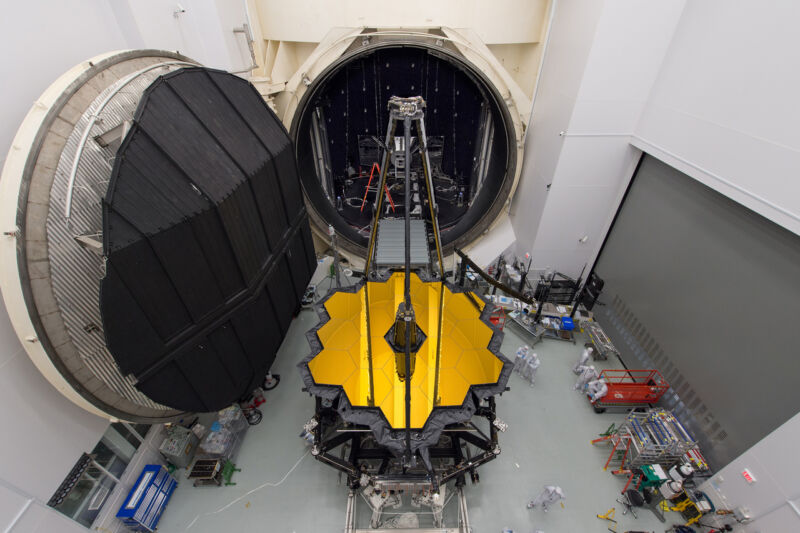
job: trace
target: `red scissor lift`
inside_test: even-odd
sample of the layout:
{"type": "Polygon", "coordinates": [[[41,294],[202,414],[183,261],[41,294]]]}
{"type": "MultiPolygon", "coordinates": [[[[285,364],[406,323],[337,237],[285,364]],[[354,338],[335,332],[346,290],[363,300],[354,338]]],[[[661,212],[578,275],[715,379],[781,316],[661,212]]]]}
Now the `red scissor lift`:
{"type": "Polygon", "coordinates": [[[644,407],[656,403],[669,388],[669,384],[657,370],[651,369],[630,370],[626,369],[609,369],[601,371],[600,378],[605,380],[609,392],[602,398],[591,402],[597,412],[602,412],[608,407],[644,407]]]}

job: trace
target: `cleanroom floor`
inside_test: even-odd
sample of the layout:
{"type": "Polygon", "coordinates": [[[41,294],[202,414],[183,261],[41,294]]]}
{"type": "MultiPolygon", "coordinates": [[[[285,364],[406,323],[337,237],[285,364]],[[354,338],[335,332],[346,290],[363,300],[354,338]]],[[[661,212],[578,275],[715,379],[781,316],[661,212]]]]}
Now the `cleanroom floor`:
{"type": "MultiPolygon", "coordinates": [[[[530,386],[515,373],[509,381],[510,390],[497,400],[497,413],[510,427],[500,435],[501,455],[479,469],[480,483],[465,486],[472,528],[475,533],[499,533],[506,527],[518,533],[531,533],[535,531],[574,533],[607,531],[610,524],[595,517],[616,506],[617,531],[662,531],[680,520],[678,513],[669,513],[664,525],[648,509],[637,510],[638,520],[622,514],[623,506],[615,501],[626,480],[602,470],[610,449],[590,445],[590,440],[624,418],[624,414],[595,414],[585,397],[572,389],[576,377],[571,370],[586,340],[579,333],[576,344],[546,339],[534,347],[541,361],[535,386],[530,386]],[[544,485],[559,485],[567,495],[563,507],[555,505],[549,512],[526,509],[526,503],[537,495],[544,485]]],[[[183,470],[176,473],[180,482],[158,526],[159,533],[209,533],[257,531],[296,533],[341,532],[344,526],[347,489],[334,469],[312,459],[305,443],[298,437],[303,425],[313,414],[314,399],[301,391],[302,385],[295,364],[309,352],[304,333],[318,322],[315,312],[304,310],[293,322],[272,369],[283,377],[279,386],[266,394],[262,423],[250,428],[238,456],[234,486],[194,488],[183,470]]],[[[508,325],[502,351],[510,359],[524,341],[512,325],[508,325]]],[[[367,527],[368,504],[358,499],[359,527],[367,527]]],[[[456,499],[451,501],[445,526],[454,527],[456,499]]],[[[620,367],[617,361],[596,362],[597,369],[620,367]]]]}

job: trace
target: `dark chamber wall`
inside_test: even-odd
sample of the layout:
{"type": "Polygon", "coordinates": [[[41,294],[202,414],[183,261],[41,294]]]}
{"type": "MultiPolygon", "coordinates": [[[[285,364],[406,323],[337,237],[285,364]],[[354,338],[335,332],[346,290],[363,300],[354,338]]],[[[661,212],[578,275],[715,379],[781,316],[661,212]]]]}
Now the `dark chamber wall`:
{"type": "Polygon", "coordinates": [[[607,305],[594,307],[599,320],[622,354],[627,367],[657,367],[673,386],[662,402],[692,428],[713,468],[721,468],[800,410],[800,355],[796,323],[800,311],[800,237],[784,229],[652,157],[644,156],[595,269],[606,282],[601,301],[607,305]]]}
{"type": "MultiPolygon", "coordinates": [[[[331,161],[334,172],[344,173],[348,162],[357,166],[359,159],[357,135],[377,135],[384,141],[388,119],[387,102],[391,96],[407,97],[421,95],[427,103],[425,119],[428,137],[445,136],[441,170],[466,182],[472,170],[476,134],[479,123],[483,96],[475,83],[466,73],[444,59],[430,54],[423,48],[385,48],[351,62],[329,81],[321,102],[329,125],[328,136],[331,147],[331,161]]],[[[396,134],[400,136],[404,133],[401,125],[396,134]]]]}
{"type": "MultiPolygon", "coordinates": [[[[439,209],[439,222],[445,244],[453,242],[484,219],[501,194],[508,192],[515,168],[515,148],[511,146],[513,130],[505,104],[488,83],[452,54],[422,46],[407,44],[394,44],[366,50],[344,60],[318,79],[301,102],[292,131],[296,143],[298,163],[305,192],[314,209],[326,222],[334,225],[341,236],[359,246],[366,246],[367,236],[357,231],[370,223],[372,214],[361,206],[367,186],[372,161],[378,161],[389,120],[387,105],[391,96],[421,96],[426,100],[425,124],[432,155],[433,178],[439,209]],[[329,179],[319,175],[320,158],[330,175],[332,192],[324,191],[321,182],[329,179]],[[315,137],[321,129],[322,133],[323,154],[315,153],[315,137]],[[365,158],[365,141],[375,151],[365,158]],[[369,143],[365,137],[375,136],[380,143],[369,143]],[[337,207],[337,195],[343,199],[344,207],[337,207]],[[325,126],[318,129],[315,124],[321,120],[325,126]]],[[[412,169],[422,171],[418,151],[412,146],[412,169]]],[[[403,136],[402,122],[395,132],[395,136],[403,136]]],[[[367,195],[369,205],[374,201],[374,191],[367,195]]],[[[395,202],[402,201],[402,194],[395,192],[395,202]]]]}
{"type": "Polygon", "coordinates": [[[311,235],[299,185],[293,147],[283,126],[249,83],[228,73],[189,67],[161,77],[148,88],[136,112],[134,125],[120,147],[104,204],[104,252],[107,257],[107,272],[101,286],[101,311],[107,344],[123,374],[133,374],[139,389],[155,401],[177,409],[200,412],[217,410],[233,403],[259,385],[271,365],[316,264],[311,235]]]}

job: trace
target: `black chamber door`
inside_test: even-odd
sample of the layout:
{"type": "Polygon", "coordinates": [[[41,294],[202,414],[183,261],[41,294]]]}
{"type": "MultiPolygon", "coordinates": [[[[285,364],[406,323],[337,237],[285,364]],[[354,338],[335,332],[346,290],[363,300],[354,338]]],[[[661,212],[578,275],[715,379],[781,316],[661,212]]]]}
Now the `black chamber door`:
{"type": "Polygon", "coordinates": [[[205,412],[219,410],[242,398],[260,384],[270,367],[316,265],[308,218],[302,199],[293,145],[279,120],[248,81],[227,73],[199,67],[178,70],[157,79],[145,92],[136,112],[134,124],[120,146],[103,206],[104,253],[107,258],[106,275],[101,284],[100,305],[107,345],[124,375],[132,375],[141,391],[158,403],[184,411],[205,412]]]}

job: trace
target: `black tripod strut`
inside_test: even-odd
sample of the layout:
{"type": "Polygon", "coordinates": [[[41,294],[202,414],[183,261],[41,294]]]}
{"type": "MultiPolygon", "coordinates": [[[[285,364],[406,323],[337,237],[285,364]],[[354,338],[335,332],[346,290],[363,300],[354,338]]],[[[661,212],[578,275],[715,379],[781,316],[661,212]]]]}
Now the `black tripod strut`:
{"type": "Polygon", "coordinates": [[[386,146],[388,148],[384,151],[380,168],[380,177],[376,194],[375,209],[375,214],[368,243],[368,254],[366,258],[364,272],[365,277],[364,292],[364,301],[367,341],[367,350],[369,385],[368,406],[374,406],[375,397],[374,392],[374,373],[372,352],[371,333],[370,315],[369,310],[369,282],[371,265],[376,239],[378,222],[383,200],[388,166],[391,154],[388,147],[391,146],[390,141],[393,138],[396,127],[396,121],[390,120],[387,126],[386,141],[386,146]]]}
{"type": "MultiPolygon", "coordinates": [[[[411,119],[407,114],[404,118],[404,180],[405,196],[404,200],[405,206],[404,224],[405,242],[404,250],[405,254],[404,275],[404,294],[406,321],[412,308],[410,289],[410,279],[411,275],[410,262],[410,212],[411,196],[410,173],[411,161],[410,140],[411,119]]],[[[405,386],[405,441],[406,465],[411,465],[411,385],[412,377],[410,372],[411,366],[411,328],[407,324],[405,331],[405,369],[406,373],[405,386]]]]}
{"type": "MultiPolygon", "coordinates": [[[[438,220],[438,206],[435,199],[434,188],[431,171],[428,150],[426,132],[423,116],[421,112],[419,116],[415,121],[417,127],[423,171],[427,190],[432,229],[438,262],[439,270],[439,276],[443,280],[445,275],[438,220]]],[[[421,106],[425,106],[424,100],[421,106]]]]}
{"type": "Polygon", "coordinates": [[[371,267],[375,249],[378,222],[383,202],[386,179],[391,153],[391,148],[396,128],[396,120],[391,116],[387,126],[386,141],[380,169],[380,177],[376,194],[375,207],[375,213],[368,243],[368,251],[364,270],[365,276],[369,277],[371,267]]]}
{"type": "MultiPolygon", "coordinates": [[[[413,331],[415,326],[411,296],[411,152],[411,127],[416,126],[430,215],[430,222],[434,240],[437,264],[436,275],[441,281],[439,290],[435,375],[434,406],[440,403],[438,397],[441,354],[441,338],[444,298],[444,280],[445,274],[438,221],[438,211],[435,199],[424,121],[425,102],[420,96],[408,98],[394,97],[390,98],[388,106],[390,114],[375,203],[375,211],[364,269],[367,280],[375,277],[374,264],[379,221],[381,213],[391,151],[398,122],[402,120],[404,131],[403,135],[404,165],[404,202],[405,206],[404,221],[404,296],[402,313],[407,325],[404,332],[405,340],[403,351],[404,359],[405,387],[404,462],[407,467],[413,463],[411,440],[411,384],[413,331]]],[[[374,394],[371,338],[367,339],[370,382],[370,405],[374,405],[374,394]]],[[[368,282],[365,287],[365,305],[368,337],[370,334],[368,282]]],[[[431,470],[430,461],[426,459],[426,467],[431,470]]]]}
{"type": "Polygon", "coordinates": [[[444,302],[444,284],[445,274],[441,244],[440,231],[438,221],[438,208],[435,198],[435,191],[432,178],[424,119],[422,114],[416,121],[418,133],[422,165],[428,197],[432,229],[438,262],[440,280],[437,322],[437,334],[433,401],[435,405],[440,405],[439,387],[441,356],[441,345],[444,302]]]}

